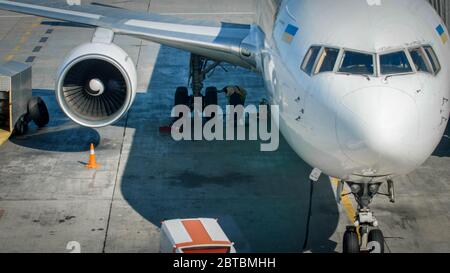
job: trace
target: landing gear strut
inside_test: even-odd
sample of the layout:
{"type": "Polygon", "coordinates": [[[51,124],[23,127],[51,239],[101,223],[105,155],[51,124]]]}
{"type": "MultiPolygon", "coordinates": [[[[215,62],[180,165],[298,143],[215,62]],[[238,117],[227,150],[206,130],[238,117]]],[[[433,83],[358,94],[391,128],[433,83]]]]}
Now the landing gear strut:
{"type": "Polygon", "coordinates": [[[212,64],[209,64],[209,60],[204,57],[195,54],[191,54],[190,63],[189,82],[192,88],[193,96],[196,97],[202,96],[203,82],[206,78],[209,73],[213,71],[221,63],[217,62],[213,62],[212,64]]]}
{"type": "Polygon", "coordinates": [[[385,243],[383,233],[378,227],[378,222],[375,217],[369,206],[373,199],[378,194],[388,196],[391,202],[395,202],[394,185],[392,180],[387,180],[388,190],[388,194],[379,193],[379,189],[383,182],[358,183],[346,181],[341,181],[338,186],[339,200],[345,183],[350,187],[351,192],[347,194],[353,194],[358,205],[358,209],[355,216],[355,221],[353,226],[348,226],[343,238],[343,253],[357,253],[361,252],[378,253],[384,253],[384,247],[385,243]]]}
{"type": "MultiPolygon", "coordinates": [[[[204,88],[204,80],[213,73],[217,67],[221,67],[226,72],[228,72],[219,62],[210,60],[207,58],[199,55],[191,54],[189,68],[189,77],[187,86],[182,86],[177,88],[174,99],[174,107],[181,106],[187,106],[195,118],[204,114],[195,109],[199,109],[195,103],[199,101],[195,98],[202,98],[202,105],[199,105],[203,112],[208,106],[212,106],[212,109],[218,105],[218,93],[225,93],[228,99],[228,104],[235,106],[245,104],[246,92],[244,89],[238,86],[227,86],[223,89],[219,89],[213,86],[206,88],[203,95],[202,91],[204,88]],[[189,94],[189,86],[192,90],[192,95],[189,94]]],[[[169,133],[173,130],[172,125],[178,120],[184,116],[181,112],[178,117],[172,117],[172,123],[168,126],[161,126],[158,130],[162,133],[169,133]]],[[[215,117],[215,111],[211,111],[214,113],[208,113],[212,116],[201,119],[204,121],[208,121],[215,117]]],[[[182,131],[182,127],[177,129],[182,131]]]]}
{"type": "MultiPolygon", "coordinates": [[[[202,91],[204,87],[203,81],[220,65],[220,62],[212,61],[200,55],[191,54],[190,61],[188,86],[192,88],[192,95],[188,95],[188,87],[178,87],[175,96],[175,106],[180,105],[185,105],[192,109],[193,109],[194,98],[199,97],[203,97],[203,107],[206,107],[210,105],[217,105],[218,101],[218,93],[227,93],[231,105],[245,104],[245,90],[236,86],[236,92],[231,92],[228,95],[228,90],[233,90],[229,86],[219,90],[215,87],[207,87],[203,96],[202,91]]],[[[227,70],[222,67],[225,71],[227,70]]]]}
{"type": "MultiPolygon", "coordinates": [[[[193,109],[194,97],[203,97],[202,92],[204,86],[203,83],[209,73],[221,64],[218,62],[213,62],[211,65],[207,58],[197,55],[191,54],[190,60],[188,86],[192,87],[192,96],[189,95],[188,87],[178,87],[175,96],[175,106],[180,105],[185,105],[192,109],[193,109]]],[[[213,87],[208,87],[206,91],[208,98],[208,102],[211,103],[215,101],[214,97],[217,97],[217,88],[213,87]]]]}

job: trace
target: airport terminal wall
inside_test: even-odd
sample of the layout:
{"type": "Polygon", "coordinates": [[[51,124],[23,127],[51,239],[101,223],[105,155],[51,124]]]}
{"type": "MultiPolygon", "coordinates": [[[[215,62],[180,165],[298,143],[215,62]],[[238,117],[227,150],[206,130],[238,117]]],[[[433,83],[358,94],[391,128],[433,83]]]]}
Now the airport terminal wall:
{"type": "Polygon", "coordinates": [[[450,25],[450,1],[446,0],[429,0],[429,1],[435,8],[440,15],[447,26],[448,28],[450,25]]]}

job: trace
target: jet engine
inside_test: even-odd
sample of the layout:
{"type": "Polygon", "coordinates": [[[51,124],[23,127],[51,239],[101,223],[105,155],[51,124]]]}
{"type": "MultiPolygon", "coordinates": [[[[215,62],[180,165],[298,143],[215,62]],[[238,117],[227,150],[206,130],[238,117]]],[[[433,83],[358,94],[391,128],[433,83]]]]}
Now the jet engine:
{"type": "Polygon", "coordinates": [[[97,43],[88,43],[79,46],[72,50],[61,65],[58,71],[56,85],[56,97],[59,104],[64,113],[75,122],[83,126],[90,127],[100,127],[107,126],[119,120],[129,109],[134,99],[137,86],[137,75],[134,63],[127,53],[115,44],[97,43]]]}

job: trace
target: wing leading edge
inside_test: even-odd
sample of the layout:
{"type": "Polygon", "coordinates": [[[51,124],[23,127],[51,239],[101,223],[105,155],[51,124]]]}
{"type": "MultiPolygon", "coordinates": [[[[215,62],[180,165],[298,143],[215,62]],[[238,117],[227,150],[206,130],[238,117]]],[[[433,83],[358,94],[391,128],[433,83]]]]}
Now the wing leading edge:
{"type": "Polygon", "coordinates": [[[59,20],[83,24],[112,30],[116,34],[127,35],[151,41],[194,53],[218,61],[223,61],[251,69],[256,69],[256,52],[259,44],[261,33],[258,27],[251,25],[224,23],[217,24],[183,19],[177,17],[132,11],[97,5],[76,5],[68,4],[72,1],[45,1],[41,0],[27,1],[8,1],[0,0],[0,9],[59,20]]]}

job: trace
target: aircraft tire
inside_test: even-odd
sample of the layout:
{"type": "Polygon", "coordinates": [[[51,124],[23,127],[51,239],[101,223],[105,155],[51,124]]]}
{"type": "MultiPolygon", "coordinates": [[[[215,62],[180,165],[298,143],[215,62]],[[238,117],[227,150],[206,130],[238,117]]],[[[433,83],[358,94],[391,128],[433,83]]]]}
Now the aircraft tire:
{"type": "MultiPolygon", "coordinates": [[[[188,107],[190,107],[190,98],[188,93],[188,89],[185,87],[178,87],[176,90],[175,96],[174,99],[174,107],[182,105],[184,105],[188,107]]],[[[181,112],[178,117],[173,117],[173,121],[182,118],[183,114],[181,112]]]]}
{"type": "MultiPolygon", "coordinates": [[[[207,88],[206,88],[204,100],[204,107],[206,110],[206,107],[211,106],[217,106],[218,104],[218,91],[216,87],[209,87],[207,88]]],[[[214,118],[215,117],[215,113],[212,113],[212,116],[209,118],[208,119],[214,118]]]]}
{"type": "Polygon", "coordinates": [[[357,233],[354,231],[346,231],[344,235],[343,244],[343,253],[359,253],[360,251],[360,249],[358,237],[357,233]]]}
{"type": "Polygon", "coordinates": [[[218,91],[216,87],[207,87],[205,93],[205,109],[207,106],[214,105],[218,105],[218,91]]]}
{"type": "Polygon", "coordinates": [[[178,87],[176,90],[175,97],[174,106],[180,105],[184,105],[189,106],[189,100],[188,89],[185,87],[178,87]]]}
{"type": "Polygon", "coordinates": [[[379,244],[380,250],[379,248],[379,253],[384,253],[384,242],[385,244],[384,236],[381,230],[377,229],[374,229],[369,232],[368,238],[368,242],[376,242],[379,244]]]}

